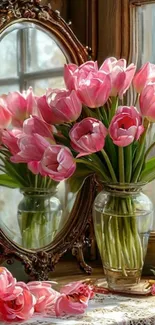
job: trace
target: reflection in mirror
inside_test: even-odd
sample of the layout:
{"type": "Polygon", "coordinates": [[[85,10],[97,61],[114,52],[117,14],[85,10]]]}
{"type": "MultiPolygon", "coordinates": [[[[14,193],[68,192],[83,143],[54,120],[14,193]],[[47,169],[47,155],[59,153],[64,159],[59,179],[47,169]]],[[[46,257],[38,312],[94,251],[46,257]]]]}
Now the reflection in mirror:
{"type": "MultiPolygon", "coordinates": [[[[76,199],[76,194],[70,191],[67,182],[60,182],[57,187],[57,191],[49,197],[45,197],[44,205],[47,205],[42,214],[37,213],[37,221],[36,218],[36,212],[32,211],[27,213],[28,206],[29,202],[26,198],[26,208],[23,215],[24,204],[23,197],[19,190],[12,189],[8,189],[4,187],[0,187],[0,227],[4,233],[10,239],[15,243],[27,249],[35,249],[42,248],[50,244],[54,240],[56,236],[62,229],[68,219],[76,199]],[[22,218],[19,217],[22,212],[22,218]]],[[[32,204],[32,197],[30,202],[32,204]]]]}
{"type": "Polygon", "coordinates": [[[1,34],[0,41],[0,62],[2,62],[0,73],[0,93],[6,93],[10,91],[20,90],[21,91],[27,89],[32,86],[36,95],[40,95],[44,93],[46,88],[64,88],[63,75],[63,67],[66,62],[66,56],[52,37],[43,30],[33,24],[27,23],[16,24],[1,34]]]}
{"type": "MultiPolygon", "coordinates": [[[[24,23],[18,24],[16,23],[1,34],[0,41],[0,62],[3,62],[0,71],[0,94],[18,90],[21,91],[32,87],[36,95],[41,95],[45,92],[47,88],[64,88],[63,71],[63,67],[68,59],[62,50],[58,45],[54,38],[42,29],[36,25],[28,23],[24,23]]],[[[75,202],[76,194],[71,193],[66,182],[60,182],[55,195],[51,199],[53,209],[52,213],[53,219],[49,218],[49,222],[44,222],[48,220],[48,215],[42,215],[40,221],[38,216],[37,222],[33,223],[33,212],[31,217],[31,225],[25,217],[24,222],[24,227],[20,219],[20,214],[22,195],[19,190],[0,187],[0,227],[5,234],[17,244],[25,248],[36,249],[44,247],[52,242],[53,240],[63,227],[67,220],[75,202]],[[31,238],[31,226],[36,227],[36,238],[31,238]],[[44,223],[46,234],[48,229],[48,234],[45,239],[43,228],[39,226],[44,223]]]]}
{"type": "MultiPolygon", "coordinates": [[[[150,62],[154,64],[155,64],[155,10],[155,4],[150,4],[144,5],[137,7],[138,15],[138,42],[139,46],[138,53],[138,68],[144,64],[149,61],[150,62]]],[[[154,204],[154,208],[155,206],[155,197],[154,193],[155,183],[155,179],[154,181],[148,184],[144,189],[146,193],[151,199],[154,204]]],[[[150,137],[150,141],[153,142],[155,141],[155,126],[153,123],[151,127],[150,137]]],[[[155,156],[155,149],[151,151],[151,155],[149,156],[155,156]]],[[[155,230],[155,211],[154,213],[154,222],[153,229],[151,230],[155,230]]]]}

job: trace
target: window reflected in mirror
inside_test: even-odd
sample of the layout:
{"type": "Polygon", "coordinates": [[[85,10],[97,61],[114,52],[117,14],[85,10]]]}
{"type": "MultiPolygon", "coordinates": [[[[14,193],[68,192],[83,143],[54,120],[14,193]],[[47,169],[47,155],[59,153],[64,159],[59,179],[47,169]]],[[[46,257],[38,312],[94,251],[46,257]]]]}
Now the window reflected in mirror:
{"type": "MultiPolygon", "coordinates": [[[[138,52],[138,68],[148,61],[154,64],[155,64],[155,3],[144,5],[137,7],[138,15],[138,43],[139,47],[138,52]]],[[[154,211],[155,209],[155,196],[154,192],[155,184],[155,180],[146,186],[145,186],[144,190],[152,200],[154,204],[154,211]]],[[[153,123],[152,125],[150,134],[151,142],[151,143],[155,141],[155,126],[153,123]]],[[[151,156],[155,156],[155,149],[151,151],[151,156]]],[[[154,222],[153,229],[155,232],[155,211],[154,214],[154,222]]]]}
{"type": "Polygon", "coordinates": [[[32,28],[28,27],[21,28],[10,31],[6,34],[0,42],[0,62],[2,62],[0,72],[0,93],[7,93],[11,91],[28,89],[31,85],[32,86],[36,95],[42,95],[47,88],[63,88],[65,87],[63,79],[63,67],[66,62],[66,57],[55,41],[48,34],[41,30],[36,28],[32,28]]]}

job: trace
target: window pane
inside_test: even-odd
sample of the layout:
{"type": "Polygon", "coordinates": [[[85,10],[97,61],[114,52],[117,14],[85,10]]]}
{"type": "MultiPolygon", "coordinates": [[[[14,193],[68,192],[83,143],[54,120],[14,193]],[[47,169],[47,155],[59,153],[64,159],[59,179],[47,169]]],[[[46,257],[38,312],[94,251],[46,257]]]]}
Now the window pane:
{"type": "Polygon", "coordinates": [[[31,86],[32,86],[35,94],[39,96],[40,95],[44,94],[47,88],[61,88],[59,89],[65,88],[64,79],[63,77],[55,77],[53,78],[40,79],[38,80],[30,81],[28,87],[31,86]]]}
{"type": "Polygon", "coordinates": [[[15,91],[19,91],[19,85],[18,84],[15,84],[11,85],[0,85],[0,95],[3,94],[7,94],[9,92],[15,91]]]}
{"type": "Polygon", "coordinates": [[[6,35],[4,37],[0,42],[0,60],[1,64],[0,71],[0,78],[4,78],[15,77],[17,76],[17,29],[6,35]]]}
{"type": "MultiPolygon", "coordinates": [[[[142,5],[144,6],[137,7],[138,13],[138,25],[139,37],[139,47],[138,54],[139,52],[138,63],[138,67],[139,67],[148,61],[155,64],[155,2],[154,4],[142,5]]],[[[152,182],[144,187],[144,192],[150,197],[154,204],[154,209],[155,207],[155,197],[154,192],[155,184],[155,180],[152,182]]],[[[155,139],[155,126],[153,123],[152,127],[151,136],[151,144],[155,139]]],[[[152,150],[150,156],[155,156],[155,150],[152,150]]],[[[155,212],[154,215],[154,223],[153,230],[155,230],[155,212]]]]}
{"type": "Polygon", "coordinates": [[[66,62],[66,58],[65,56],[54,40],[47,34],[40,30],[34,29],[30,29],[30,28],[25,30],[25,33],[27,33],[27,45],[26,51],[27,53],[27,64],[26,71],[28,72],[41,71],[41,70],[54,69],[58,68],[63,67],[66,62]]]}

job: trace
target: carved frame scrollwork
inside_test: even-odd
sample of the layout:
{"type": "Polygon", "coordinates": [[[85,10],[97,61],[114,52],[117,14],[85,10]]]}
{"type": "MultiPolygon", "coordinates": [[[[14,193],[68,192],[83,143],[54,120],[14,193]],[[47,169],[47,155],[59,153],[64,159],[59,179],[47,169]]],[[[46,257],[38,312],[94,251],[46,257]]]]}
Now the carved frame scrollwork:
{"type": "MultiPolygon", "coordinates": [[[[96,190],[94,186],[93,177],[87,178],[84,185],[79,192],[69,218],[64,227],[55,238],[52,243],[42,249],[35,250],[30,250],[24,249],[13,242],[3,233],[2,229],[0,229],[0,264],[4,262],[12,263],[14,259],[21,261],[25,268],[25,270],[32,278],[43,280],[48,279],[49,272],[52,271],[62,255],[68,250],[73,250],[73,254],[77,257],[81,266],[86,272],[90,273],[91,269],[85,262],[83,258],[82,248],[88,240],[85,237],[85,232],[88,226],[91,222],[91,213],[92,203],[94,199],[96,190]]],[[[55,39],[68,55],[71,62],[77,64],[81,64],[88,60],[89,55],[85,47],[83,47],[74,34],[67,23],[63,20],[58,11],[53,11],[50,5],[41,5],[39,0],[4,0],[0,2],[0,34],[4,32],[7,28],[16,23],[28,22],[33,23],[41,27],[46,31],[54,36],[55,39]]]]}

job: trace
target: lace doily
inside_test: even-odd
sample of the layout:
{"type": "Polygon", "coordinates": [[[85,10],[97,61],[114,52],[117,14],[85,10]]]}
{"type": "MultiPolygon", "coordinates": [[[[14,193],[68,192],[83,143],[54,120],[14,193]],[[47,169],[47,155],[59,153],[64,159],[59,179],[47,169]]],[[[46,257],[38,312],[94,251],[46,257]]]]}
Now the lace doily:
{"type": "MultiPolygon", "coordinates": [[[[60,318],[48,318],[36,316],[28,321],[21,324],[28,325],[77,325],[155,325],[155,297],[153,296],[139,298],[135,297],[128,297],[109,294],[107,295],[100,294],[96,294],[95,298],[89,302],[89,306],[87,310],[84,315],[72,316],[68,316],[60,318]]],[[[1,325],[8,325],[8,323],[1,323],[1,325]]],[[[19,323],[12,323],[15,325],[19,325],[19,323]]]]}

